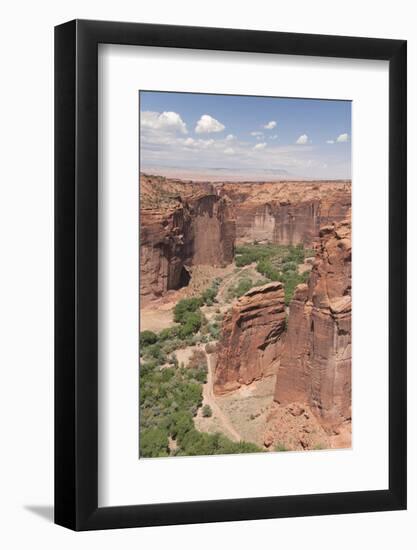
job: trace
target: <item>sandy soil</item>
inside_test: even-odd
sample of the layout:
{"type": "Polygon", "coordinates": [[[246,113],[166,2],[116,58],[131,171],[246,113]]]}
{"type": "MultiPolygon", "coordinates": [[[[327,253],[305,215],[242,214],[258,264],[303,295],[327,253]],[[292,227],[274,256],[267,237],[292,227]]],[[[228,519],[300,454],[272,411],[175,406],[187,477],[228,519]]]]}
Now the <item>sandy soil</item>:
{"type": "Polygon", "coordinates": [[[186,347],[185,348],[179,349],[174,352],[177,358],[179,364],[183,363],[186,368],[191,357],[195,351],[200,350],[204,351],[205,347],[205,344],[198,344],[198,345],[186,347]]]}
{"type": "MultiPolygon", "coordinates": [[[[191,275],[191,280],[189,285],[177,291],[168,291],[165,296],[157,300],[147,303],[146,306],[140,308],[140,331],[150,330],[157,332],[173,325],[173,310],[176,304],[180,299],[198,296],[206,289],[210,287],[214,278],[218,277],[226,280],[222,286],[228,286],[227,280],[234,272],[235,267],[233,263],[224,268],[208,266],[197,266],[192,269],[191,275]]],[[[210,308],[206,308],[210,318],[216,307],[210,308]]]]}
{"type": "Polygon", "coordinates": [[[172,312],[173,305],[167,304],[162,304],[159,308],[154,305],[152,308],[142,308],[140,314],[140,331],[150,330],[156,332],[158,332],[173,325],[173,310],[172,312]]]}
{"type": "Polygon", "coordinates": [[[217,397],[217,403],[227,417],[228,417],[235,428],[241,435],[244,440],[263,446],[263,435],[269,408],[272,403],[276,377],[272,376],[254,382],[248,386],[243,386],[234,392],[224,396],[217,397]]]}
{"type": "Polygon", "coordinates": [[[201,410],[195,419],[196,428],[201,431],[212,433],[219,432],[236,441],[244,440],[263,446],[263,436],[269,407],[272,403],[275,380],[275,376],[269,377],[248,386],[243,386],[238,390],[225,396],[214,396],[212,387],[213,383],[212,377],[215,365],[215,355],[211,353],[208,357],[209,370],[208,375],[208,381],[203,388],[203,405],[209,404],[214,414],[209,418],[202,417],[201,410]]]}
{"type": "Polygon", "coordinates": [[[312,269],[312,264],[310,263],[303,263],[298,265],[298,273],[301,274],[305,273],[306,272],[310,272],[312,269]]]}
{"type": "Polygon", "coordinates": [[[213,372],[215,364],[215,357],[213,353],[207,356],[208,362],[208,369],[207,382],[203,387],[203,406],[207,404],[211,407],[212,413],[212,417],[208,418],[204,418],[201,413],[201,408],[198,414],[194,419],[197,430],[208,432],[210,433],[221,432],[234,441],[239,441],[243,439],[242,435],[238,432],[228,416],[219,405],[217,399],[213,393],[213,372]]]}
{"type": "Polygon", "coordinates": [[[218,314],[219,309],[221,314],[225,313],[229,307],[227,292],[230,287],[236,285],[242,277],[249,277],[255,282],[263,278],[255,269],[255,263],[237,270],[234,264],[230,264],[225,268],[206,266],[197,266],[192,269],[192,277],[189,285],[177,291],[169,291],[164,297],[149,303],[140,309],[140,331],[149,330],[158,332],[173,325],[173,310],[176,304],[180,299],[198,296],[206,289],[210,287],[214,279],[217,277],[222,279],[217,296],[217,303],[210,307],[204,306],[202,310],[209,322],[218,314]]]}

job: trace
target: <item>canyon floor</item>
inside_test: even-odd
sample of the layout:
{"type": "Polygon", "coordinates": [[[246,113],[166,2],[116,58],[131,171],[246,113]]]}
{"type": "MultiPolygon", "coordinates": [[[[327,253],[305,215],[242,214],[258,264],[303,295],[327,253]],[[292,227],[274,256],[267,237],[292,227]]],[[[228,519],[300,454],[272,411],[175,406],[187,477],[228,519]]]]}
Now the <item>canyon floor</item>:
{"type": "Polygon", "coordinates": [[[350,222],[351,188],[349,181],[296,181],[222,183],[185,181],[141,174],[140,281],[140,453],[142,457],[184,456],[271,451],[299,451],[351,447],[351,227],[350,222]]]}
{"type": "MultiPolygon", "coordinates": [[[[253,382],[225,395],[216,396],[213,391],[213,379],[217,358],[216,353],[207,353],[205,344],[195,344],[175,350],[177,363],[187,368],[195,350],[204,353],[207,359],[207,380],[202,389],[203,401],[194,418],[194,425],[198,431],[212,434],[221,433],[233,441],[245,441],[254,443],[262,449],[268,451],[301,450],[306,449],[317,450],[350,446],[351,424],[347,423],[335,433],[328,434],[319,424],[307,406],[297,404],[281,407],[273,401],[276,376],[272,375],[253,382]],[[211,416],[207,417],[203,415],[204,406],[210,406],[211,416]]],[[[241,282],[249,278],[254,286],[265,279],[256,269],[256,262],[239,268],[233,263],[224,268],[205,266],[196,266],[192,271],[192,276],[189,285],[179,290],[167,292],[163,298],[154,301],[141,309],[141,331],[159,331],[174,326],[174,307],[181,299],[197,297],[207,288],[215,278],[222,279],[217,291],[216,302],[209,306],[204,305],[201,309],[208,322],[224,315],[230,308],[235,299],[231,298],[231,292],[241,282]]],[[[311,268],[311,261],[298,266],[299,273],[309,272],[311,268]]],[[[172,364],[165,363],[164,368],[174,368],[172,364]]],[[[171,448],[175,449],[175,440],[170,441],[171,448]]]]}

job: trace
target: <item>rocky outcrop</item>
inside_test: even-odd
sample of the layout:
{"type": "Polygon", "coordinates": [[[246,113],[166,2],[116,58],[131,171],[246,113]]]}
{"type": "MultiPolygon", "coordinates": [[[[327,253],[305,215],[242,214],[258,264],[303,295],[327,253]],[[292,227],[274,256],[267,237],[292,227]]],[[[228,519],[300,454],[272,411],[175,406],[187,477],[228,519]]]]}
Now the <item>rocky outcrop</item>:
{"type": "Polygon", "coordinates": [[[218,348],[217,363],[214,374],[214,394],[219,395],[235,390],[244,384],[248,384],[263,377],[274,374],[274,364],[280,352],[281,344],[281,337],[285,329],[285,306],[283,285],[279,282],[274,282],[262,286],[253,288],[241,297],[227,314],[224,320],[218,348]]]}
{"type": "Polygon", "coordinates": [[[320,231],[320,244],[308,285],[299,285],[290,306],[288,326],[277,375],[275,401],[281,405],[287,405],[294,402],[307,404],[323,426],[330,428],[337,426],[351,418],[351,225],[349,220],[337,224],[323,227],[320,231]]]}
{"type": "Polygon", "coordinates": [[[326,449],[334,446],[334,442],[309,407],[305,404],[293,403],[283,406],[274,403],[269,407],[266,421],[265,430],[263,436],[263,443],[265,447],[269,449],[286,450],[326,449]]]}
{"type": "Polygon", "coordinates": [[[265,241],[283,244],[303,244],[310,247],[318,245],[319,226],[344,219],[351,203],[350,182],[311,182],[217,183],[185,181],[141,174],[140,184],[140,281],[142,306],[152,299],[162,296],[169,290],[174,290],[186,285],[190,275],[190,267],[197,265],[225,266],[233,260],[235,243],[265,241]]]}
{"type": "Polygon", "coordinates": [[[233,260],[235,236],[235,222],[229,200],[218,195],[210,184],[190,183],[151,176],[142,175],[140,185],[140,292],[142,305],[154,298],[162,296],[166,291],[186,286],[189,280],[189,270],[194,265],[225,266],[233,260]]]}
{"type": "Polygon", "coordinates": [[[257,241],[266,241],[286,245],[302,243],[306,246],[313,246],[318,240],[320,227],[326,224],[341,221],[346,217],[351,205],[351,186],[349,181],[331,182],[296,182],[256,183],[227,183],[216,186],[220,195],[229,197],[234,205],[236,220],[236,238],[238,244],[257,241]]]}

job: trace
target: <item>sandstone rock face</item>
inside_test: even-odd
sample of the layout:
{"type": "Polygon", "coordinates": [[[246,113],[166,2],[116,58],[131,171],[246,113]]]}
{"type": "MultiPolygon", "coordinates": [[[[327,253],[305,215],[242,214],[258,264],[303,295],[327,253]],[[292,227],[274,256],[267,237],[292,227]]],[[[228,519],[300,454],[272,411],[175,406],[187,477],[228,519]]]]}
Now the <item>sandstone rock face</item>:
{"type": "Polygon", "coordinates": [[[320,231],[320,245],[308,285],[299,285],[290,306],[288,326],[277,375],[275,401],[283,406],[295,402],[308,404],[322,425],[331,428],[351,418],[351,221],[344,221],[333,225],[323,227],[320,231]]]}
{"type": "Polygon", "coordinates": [[[177,289],[188,284],[190,267],[197,265],[225,266],[233,260],[235,244],[258,241],[266,241],[281,244],[295,244],[302,243],[307,246],[318,246],[320,226],[344,219],[351,203],[351,182],[304,182],[216,183],[185,181],[141,174],[140,183],[140,279],[142,305],[165,294],[169,290],[177,289]]]}
{"type": "Polygon", "coordinates": [[[194,265],[223,266],[233,261],[235,237],[235,222],[231,206],[227,198],[219,196],[210,184],[190,183],[158,177],[142,175],[140,185],[140,292],[142,305],[152,299],[162,296],[166,291],[179,288],[186,285],[189,279],[188,269],[194,265]]]}
{"type": "Polygon", "coordinates": [[[302,406],[298,403],[293,403],[283,406],[273,403],[269,408],[265,431],[263,437],[263,443],[266,448],[273,448],[278,446],[278,450],[300,450],[329,448],[334,446],[333,442],[319,421],[306,404],[302,406]]]}
{"type": "Polygon", "coordinates": [[[339,182],[292,182],[260,183],[225,183],[217,186],[218,192],[223,196],[229,197],[234,205],[236,220],[236,238],[238,244],[255,241],[266,241],[286,245],[302,243],[307,246],[311,246],[318,241],[320,227],[325,224],[340,221],[346,217],[351,205],[351,186],[349,181],[339,182]]]}
{"type": "Polygon", "coordinates": [[[217,363],[214,374],[214,392],[217,396],[237,389],[244,384],[248,384],[263,377],[274,374],[274,365],[280,353],[281,345],[281,337],[285,329],[285,306],[283,285],[279,282],[274,282],[258,287],[254,287],[239,299],[225,317],[219,342],[217,363]]]}

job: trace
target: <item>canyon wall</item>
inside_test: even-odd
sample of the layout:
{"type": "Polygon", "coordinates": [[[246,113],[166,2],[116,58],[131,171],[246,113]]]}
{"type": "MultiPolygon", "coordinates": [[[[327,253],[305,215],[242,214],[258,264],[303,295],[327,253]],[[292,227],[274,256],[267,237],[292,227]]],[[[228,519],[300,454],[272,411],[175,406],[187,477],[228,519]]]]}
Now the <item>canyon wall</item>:
{"type": "Polygon", "coordinates": [[[234,255],[235,231],[235,222],[229,200],[218,195],[210,184],[169,180],[160,177],[142,175],[140,183],[140,291],[142,305],[154,298],[162,296],[166,291],[176,289],[186,285],[189,279],[189,269],[194,265],[203,265],[224,266],[232,262],[234,255]]]}
{"type": "Polygon", "coordinates": [[[237,244],[259,241],[266,241],[286,245],[302,243],[306,246],[314,246],[318,241],[320,227],[328,223],[340,221],[346,217],[351,205],[351,186],[349,181],[333,182],[299,182],[254,183],[225,183],[217,186],[219,195],[229,197],[234,206],[236,221],[236,234],[237,244]]]}
{"type": "Polygon", "coordinates": [[[311,182],[217,183],[185,181],[141,174],[140,181],[140,289],[142,305],[188,283],[192,266],[197,265],[225,266],[233,261],[235,244],[258,241],[266,241],[284,245],[302,243],[307,247],[319,246],[319,226],[344,219],[350,207],[351,199],[351,182],[311,182]]]}
{"type": "Polygon", "coordinates": [[[307,404],[323,426],[337,426],[351,417],[351,222],[344,221],[333,225],[323,227],[320,231],[320,244],[308,285],[299,285],[290,304],[288,325],[277,375],[274,400],[283,406],[295,402],[307,404]]]}
{"type": "Polygon", "coordinates": [[[274,282],[259,287],[255,287],[239,298],[224,318],[218,349],[217,363],[214,374],[214,383],[213,390],[216,395],[224,394],[237,389],[244,384],[249,384],[255,380],[274,374],[274,364],[280,353],[281,345],[281,337],[285,329],[285,306],[283,285],[279,282],[274,282]]]}

